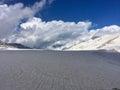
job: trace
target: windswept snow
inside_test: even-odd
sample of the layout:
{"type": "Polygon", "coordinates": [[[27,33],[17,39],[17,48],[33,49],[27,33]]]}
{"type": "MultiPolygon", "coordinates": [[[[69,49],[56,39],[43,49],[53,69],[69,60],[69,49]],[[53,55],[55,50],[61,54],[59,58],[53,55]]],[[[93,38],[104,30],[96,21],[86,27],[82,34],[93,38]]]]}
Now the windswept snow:
{"type": "Polygon", "coordinates": [[[89,40],[75,45],[65,50],[98,50],[102,49],[116,51],[120,52],[120,34],[113,34],[111,35],[106,35],[98,37],[93,37],[93,38],[89,40]]]}

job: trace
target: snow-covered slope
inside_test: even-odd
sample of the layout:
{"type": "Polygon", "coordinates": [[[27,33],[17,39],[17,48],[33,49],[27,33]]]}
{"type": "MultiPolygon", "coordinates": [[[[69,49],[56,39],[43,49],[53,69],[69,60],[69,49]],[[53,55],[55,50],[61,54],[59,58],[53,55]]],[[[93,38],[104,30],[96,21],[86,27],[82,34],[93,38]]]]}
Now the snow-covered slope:
{"type": "Polygon", "coordinates": [[[6,50],[17,49],[17,48],[7,46],[4,42],[0,41],[0,50],[6,50]]]}
{"type": "Polygon", "coordinates": [[[0,50],[18,50],[18,48],[8,47],[0,47],[0,50]]]}
{"type": "Polygon", "coordinates": [[[18,50],[18,48],[12,46],[6,45],[0,45],[0,50],[18,50]]]}
{"type": "Polygon", "coordinates": [[[75,45],[65,50],[98,50],[102,49],[116,51],[120,52],[120,34],[113,34],[111,35],[106,35],[98,37],[93,37],[93,38],[89,40],[75,45]]]}
{"type": "Polygon", "coordinates": [[[26,49],[31,49],[28,47],[24,46],[20,44],[12,43],[5,43],[1,41],[0,42],[0,50],[13,50],[26,49]]]}

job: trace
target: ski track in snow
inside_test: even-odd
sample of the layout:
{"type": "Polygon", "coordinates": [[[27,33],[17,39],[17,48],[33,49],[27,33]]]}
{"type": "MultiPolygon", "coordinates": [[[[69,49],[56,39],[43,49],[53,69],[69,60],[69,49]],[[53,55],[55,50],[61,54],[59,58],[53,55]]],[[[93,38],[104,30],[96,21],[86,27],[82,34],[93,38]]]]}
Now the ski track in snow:
{"type": "Polygon", "coordinates": [[[118,53],[112,52],[98,51],[80,51],[82,52],[76,51],[77,52],[72,51],[68,52],[56,51],[52,51],[32,50],[22,50],[18,51],[0,51],[0,89],[3,90],[112,90],[112,88],[120,88],[120,54],[118,53]]]}

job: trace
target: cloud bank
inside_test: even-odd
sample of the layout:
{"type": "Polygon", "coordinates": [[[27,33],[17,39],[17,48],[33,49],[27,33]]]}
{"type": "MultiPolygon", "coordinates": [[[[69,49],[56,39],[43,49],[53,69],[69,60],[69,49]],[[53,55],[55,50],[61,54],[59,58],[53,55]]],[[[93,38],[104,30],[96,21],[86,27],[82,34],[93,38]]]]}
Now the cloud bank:
{"type": "Polygon", "coordinates": [[[9,42],[11,43],[15,42],[16,43],[20,43],[24,45],[28,46],[32,48],[49,49],[62,49],[70,46],[81,41],[85,40],[89,38],[88,35],[88,28],[91,26],[91,22],[77,22],[79,23],[72,22],[56,21],[54,20],[49,22],[45,22],[38,18],[33,18],[28,21],[28,22],[21,24],[21,32],[18,34],[13,35],[10,37],[9,38],[9,42]]]}
{"type": "Polygon", "coordinates": [[[24,45],[32,48],[47,49],[51,49],[60,50],[66,48],[67,48],[76,44],[80,43],[80,42],[88,40],[95,36],[100,36],[108,34],[119,33],[120,33],[120,27],[116,25],[107,26],[100,29],[92,30],[89,31],[89,29],[92,25],[92,22],[77,22],[79,23],[71,22],[57,21],[55,20],[47,22],[42,21],[42,19],[33,17],[35,18],[32,18],[30,19],[26,22],[21,24],[20,26],[21,32],[14,34],[9,37],[7,42],[12,43],[20,43],[24,45]]]}
{"type": "Polygon", "coordinates": [[[50,5],[53,1],[54,0],[42,0],[39,2],[37,2],[30,7],[25,7],[24,4],[21,3],[17,3],[13,5],[9,5],[5,4],[0,5],[0,38],[4,41],[8,43],[19,43],[32,48],[47,49],[51,49],[60,50],[66,48],[67,48],[81,42],[82,41],[88,40],[95,36],[99,36],[103,35],[116,33],[120,33],[120,26],[115,25],[107,26],[104,27],[99,29],[93,30],[89,30],[90,27],[92,27],[92,22],[85,21],[81,21],[77,23],[73,22],[65,22],[61,20],[57,21],[55,20],[47,22],[41,20],[43,19],[34,17],[35,13],[42,10],[46,5],[50,5]],[[25,19],[23,18],[28,18],[28,20],[27,21],[23,23],[23,21],[21,24],[21,19],[25,19]],[[19,24],[19,31],[16,30],[18,27],[19,24]]]}

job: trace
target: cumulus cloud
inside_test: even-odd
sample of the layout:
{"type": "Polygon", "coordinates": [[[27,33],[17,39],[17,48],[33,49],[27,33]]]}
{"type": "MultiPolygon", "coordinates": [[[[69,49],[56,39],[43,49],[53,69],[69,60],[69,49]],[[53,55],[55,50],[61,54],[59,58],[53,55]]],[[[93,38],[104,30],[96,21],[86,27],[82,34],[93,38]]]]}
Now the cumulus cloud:
{"type": "Polygon", "coordinates": [[[25,17],[29,17],[33,15],[33,13],[31,9],[27,7],[23,7],[25,6],[21,3],[16,3],[18,4],[8,6],[7,4],[1,5],[0,6],[0,37],[5,36],[13,32],[18,24],[20,20],[21,19],[25,17]]]}
{"type": "Polygon", "coordinates": [[[91,35],[98,36],[102,36],[107,34],[111,34],[120,33],[120,26],[114,25],[110,25],[112,26],[106,26],[100,29],[92,30],[89,32],[91,35]]]}
{"type": "MultiPolygon", "coordinates": [[[[0,37],[4,37],[11,34],[16,29],[18,24],[19,24],[20,20],[24,18],[28,18],[33,17],[36,12],[40,10],[42,10],[43,7],[48,3],[50,3],[46,0],[41,0],[40,2],[36,2],[32,7],[25,7],[23,3],[17,3],[13,5],[9,5],[5,4],[0,5],[0,37]]],[[[7,0],[2,0],[5,1],[7,0]]]]}
{"type": "Polygon", "coordinates": [[[45,22],[38,18],[32,18],[34,19],[30,19],[28,22],[21,24],[21,28],[23,30],[18,34],[13,35],[10,37],[9,38],[9,43],[20,43],[27,46],[34,48],[47,49],[62,49],[70,46],[74,44],[89,38],[88,35],[88,29],[91,25],[91,22],[77,22],[79,23],[72,22],[56,21],[54,20],[49,22],[45,22]]]}

